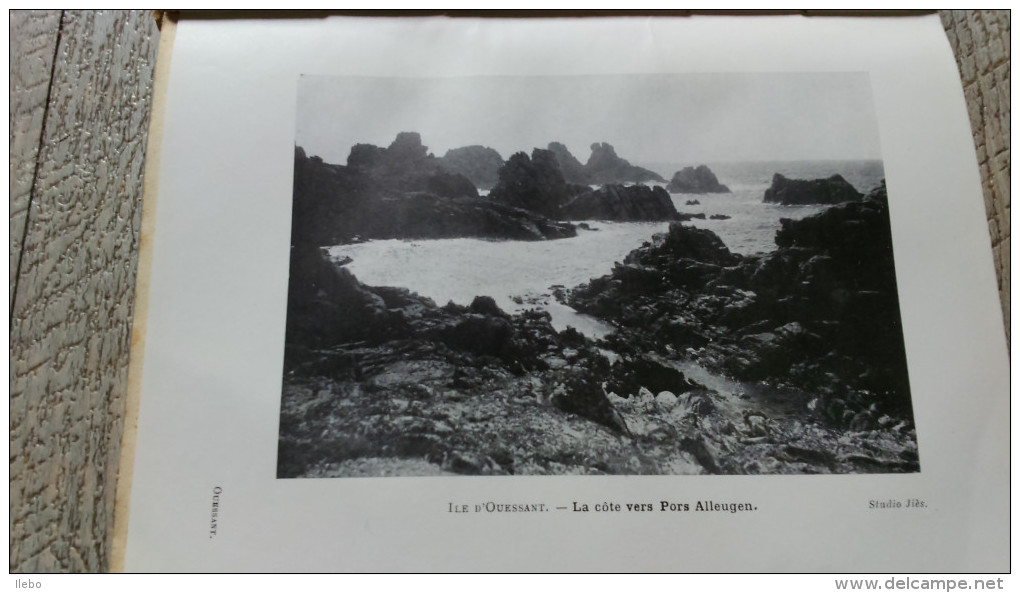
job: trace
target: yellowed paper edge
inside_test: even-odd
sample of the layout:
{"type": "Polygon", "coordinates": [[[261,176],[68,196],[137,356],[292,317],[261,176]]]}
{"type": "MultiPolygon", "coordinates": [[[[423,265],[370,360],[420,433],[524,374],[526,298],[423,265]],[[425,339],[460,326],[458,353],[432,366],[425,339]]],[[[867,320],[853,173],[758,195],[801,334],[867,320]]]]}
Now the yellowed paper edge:
{"type": "Polygon", "coordinates": [[[113,534],[109,567],[111,572],[123,572],[124,568],[128,529],[142,380],[150,286],[153,245],[166,100],[176,23],[173,19],[164,18],[161,26],[146,154],[143,185],[143,202],[128,381],[119,474],[115,501],[113,534]]]}

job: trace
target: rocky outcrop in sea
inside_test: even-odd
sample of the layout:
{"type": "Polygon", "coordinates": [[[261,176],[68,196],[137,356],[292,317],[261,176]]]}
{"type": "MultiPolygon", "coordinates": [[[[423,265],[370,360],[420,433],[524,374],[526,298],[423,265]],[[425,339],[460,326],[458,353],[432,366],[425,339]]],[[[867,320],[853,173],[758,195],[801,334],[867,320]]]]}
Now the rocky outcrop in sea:
{"type": "Polygon", "coordinates": [[[416,133],[401,133],[387,149],[361,143],[352,147],[347,166],[324,163],[319,157],[310,157],[298,146],[295,151],[294,201],[292,224],[292,244],[305,243],[315,246],[336,245],[364,239],[473,237],[523,240],[541,240],[577,236],[573,225],[553,221],[533,211],[500,204],[480,197],[473,183],[464,176],[448,172],[427,150],[416,133]]]}
{"type": "Polygon", "coordinates": [[[559,218],[567,220],[653,221],[676,220],[679,215],[668,193],[660,187],[650,187],[642,185],[626,186],[610,184],[577,195],[559,209],[559,218]]]}
{"type": "Polygon", "coordinates": [[[654,172],[635,165],[617,155],[613,146],[604,142],[591,144],[591,154],[585,165],[585,169],[590,176],[591,183],[601,185],[612,183],[633,183],[666,182],[661,176],[654,172]]]}
{"type": "Polygon", "coordinates": [[[554,155],[551,151],[535,148],[530,157],[526,153],[518,152],[511,156],[499,173],[499,181],[489,194],[490,199],[499,203],[536,212],[553,219],[559,218],[560,209],[577,194],[587,189],[581,186],[571,186],[566,182],[554,155]]]}
{"type": "Polygon", "coordinates": [[[581,216],[609,220],[672,220],[677,216],[672,204],[648,188],[608,188],[592,191],[590,187],[567,183],[554,152],[535,148],[531,156],[520,152],[496,170],[496,182],[488,197],[480,198],[475,184],[465,175],[449,171],[451,162],[460,162],[473,174],[481,174],[478,164],[485,160],[490,170],[497,162],[498,153],[483,147],[467,147],[450,152],[441,160],[430,154],[417,133],[403,132],[386,148],[361,143],[352,147],[346,165],[328,164],[318,157],[306,155],[302,147],[295,148],[294,203],[292,222],[292,243],[319,246],[340,244],[369,239],[474,237],[519,240],[542,240],[577,236],[573,225],[560,221],[581,216]],[[573,206],[563,209],[580,197],[573,206]]]}
{"type": "Polygon", "coordinates": [[[547,147],[555,158],[567,183],[582,185],[596,185],[657,182],[666,182],[663,178],[655,172],[634,165],[617,155],[613,146],[607,143],[595,143],[591,145],[591,154],[587,162],[583,165],[569,150],[566,146],[558,142],[551,142],[547,147]]]}
{"type": "Polygon", "coordinates": [[[442,167],[452,173],[460,174],[467,178],[479,189],[491,189],[498,182],[498,172],[504,164],[504,160],[496,150],[488,147],[476,145],[450,149],[439,161],[442,167]]]}
{"type": "Polygon", "coordinates": [[[825,179],[804,180],[796,179],[789,179],[777,172],[773,177],[771,186],[766,190],[763,202],[784,205],[832,204],[859,200],[864,196],[841,176],[837,174],[825,179]]]}
{"type": "Polygon", "coordinates": [[[546,148],[555,156],[565,180],[569,183],[580,185],[589,185],[593,183],[592,176],[586,168],[569,150],[565,145],[559,142],[550,142],[546,148]]]}
{"type": "Polygon", "coordinates": [[[669,193],[690,193],[694,194],[717,193],[730,193],[729,188],[719,182],[715,174],[705,164],[697,167],[687,167],[675,173],[666,188],[669,193]]]}
{"type": "Polygon", "coordinates": [[[667,192],[659,187],[652,188],[642,185],[624,186],[616,184],[608,184],[596,189],[567,182],[553,151],[535,148],[530,157],[524,153],[515,153],[500,171],[498,184],[490,191],[489,198],[501,204],[533,211],[555,220],[661,221],[678,219],[678,214],[667,192]]]}

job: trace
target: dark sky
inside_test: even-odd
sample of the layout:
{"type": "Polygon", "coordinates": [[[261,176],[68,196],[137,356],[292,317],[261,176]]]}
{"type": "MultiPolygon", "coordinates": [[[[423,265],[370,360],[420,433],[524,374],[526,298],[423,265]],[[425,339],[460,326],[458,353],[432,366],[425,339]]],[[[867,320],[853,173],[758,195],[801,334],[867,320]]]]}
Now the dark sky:
{"type": "Polygon", "coordinates": [[[493,147],[505,158],[514,152],[545,146],[551,141],[562,141],[582,163],[587,160],[592,142],[610,142],[621,156],[635,163],[686,163],[769,160],[881,159],[878,134],[868,76],[861,73],[767,73],[763,74],[703,74],[546,77],[382,78],[302,76],[299,83],[296,143],[327,161],[344,165],[351,146],[357,142],[387,146],[400,131],[418,131],[431,152],[441,157],[449,148],[477,144],[493,147]]]}

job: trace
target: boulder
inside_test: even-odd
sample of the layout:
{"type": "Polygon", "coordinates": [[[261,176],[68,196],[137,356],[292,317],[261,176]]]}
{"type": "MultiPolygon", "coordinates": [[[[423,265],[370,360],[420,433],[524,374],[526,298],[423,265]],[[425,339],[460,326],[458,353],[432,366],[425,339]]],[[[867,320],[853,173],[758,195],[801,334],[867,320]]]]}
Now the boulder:
{"type": "Polygon", "coordinates": [[[504,160],[498,152],[491,148],[478,145],[450,149],[439,161],[442,167],[448,171],[466,177],[479,189],[491,189],[498,181],[498,175],[500,168],[504,165],[504,160]]]}
{"type": "Polygon", "coordinates": [[[509,318],[509,315],[502,310],[491,296],[481,295],[475,297],[468,309],[474,313],[496,317],[509,318]]]}
{"type": "Polygon", "coordinates": [[[625,434],[629,433],[625,420],[615,409],[600,384],[589,375],[572,375],[567,378],[565,382],[556,389],[551,398],[552,403],[558,408],[565,412],[572,413],[607,427],[616,432],[625,434]]]}
{"type": "Polygon", "coordinates": [[[434,338],[454,348],[477,354],[499,357],[505,356],[513,345],[514,328],[509,320],[502,317],[477,314],[468,314],[452,325],[439,329],[432,334],[434,338]]]}
{"type": "Polygon", "coordinates": [[[789,179],[777,172],[773,177],[771,186],[765,191],[763,202],[784,205],[831,204],[859,200],[864,196],[841,176],[837,174],[825,179],[804,180],[796,179],[789,179]]]}
{"type": "Polygon", "coordinates": [[[696,219],[703,220],[707,219],[705,213],[678,213],[678,219],[684,222],[696,219]]]}
{"type": "Polygon", "coordinates": [[[674,394],[684,393],[701,387],[699,384],[686,378],[682,372],[655,358],[644,354],[635,358],[620,361],[612,366],[612,376],[605,388],[623,398],[636,394],[643,388],[653,393],[667,391],[674,394]]]}
{"type": "Polygon", "coordinates": [[[683,257],[706,263],[721,265],[733,265],[740,261],[740,256],[733,254],[716,234],[706,229],[701,229],[676,222],[670,224],[669,231],[662,240],[661,247],[662,252],[674,259],[683,257]]]}
{"type": "Polygon", "coordinates": [[[560,208],[559,218],[569,220],[652,221],[675,220],[679,217],[676,209],[667,192],[660,187],[651,188],[643,185],[627,186],[609,184],[595,190],[588,191],[577,196],[560,208]]]}
{"type": "Polygon", "coordinates": [[[416,132],[400,132],[395,139],[386,150],[387,158],[396,162],[413,163],[428,158],[428,150],[422,143],[420,134],[416,132]]]}
{"type": "Polygon", "coordinates": [[[704,164],[697,167],[687,167],[675,173],[666,188],[668,192],[675,193],[703,194],[708,193],[730,193],[729,188],[719,182],[715,174],[704,164]]]}
{"type": "Polygon", "coordinates": [[[798,322],[791,322],[768,332],[744,335],[740,339],[743,356],[735,356],[729,362],[731,372],[745,379],[758,379],[779,376],[788,376],[792,365],[810,358],[826,346],[819,336],[808,331],[798,322]],[[745,354],[752,353],[751,357],[745,354]]]}
{"type": "Polygon", "coordinates": [[[400,320],[390,313],[383,298],[361,284],[347,268],[336,264],[322,249],[304,244],[291,248],[289,285],[288,290],[286,342],[309,347],[321,347],[354,340],[380,340],[394,337],[400,334],[400,320]]]}

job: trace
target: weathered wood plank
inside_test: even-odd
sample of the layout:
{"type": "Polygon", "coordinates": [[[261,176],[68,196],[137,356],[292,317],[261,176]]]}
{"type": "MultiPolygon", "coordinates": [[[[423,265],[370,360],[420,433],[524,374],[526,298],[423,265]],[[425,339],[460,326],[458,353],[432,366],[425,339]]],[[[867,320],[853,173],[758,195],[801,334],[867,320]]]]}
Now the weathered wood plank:
{"type": "Polygon", "coordinates": [[[106,569],[118,464],[138,241],[142,173],[157,33],[151,12],[64,12],[39,160],[11,320],[10,570],[14,571],[101,571],[106,569]]]}
{"type": "Polygon", "coordinates": [[[61,11],[34,11],[11,11],[10,16],[10,139],[10,229],[9,308],[15,292],[17,270],[20,259],[31,191],[34,177],[55,50],[59,33],[61,11]]]}
{"type": "Polygon", "coordinates": [[[998,277],[1000,298],[1008,340],[1010,336],[1010,179],[1010,14],[1008,10],[974,11],[968,10],[940,11],[943,24],[955,54],[963,85],[980,169],[993,256],[998,277]]]}

